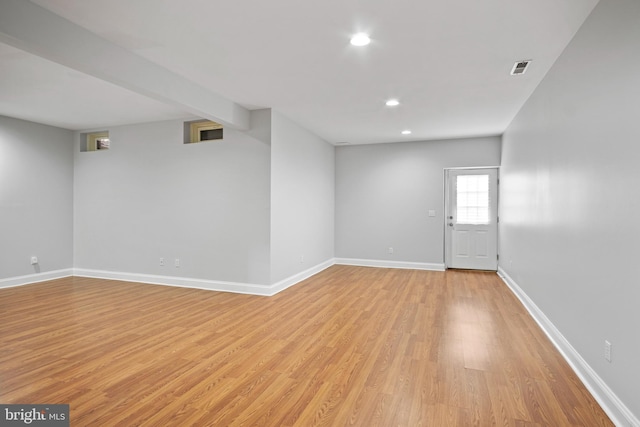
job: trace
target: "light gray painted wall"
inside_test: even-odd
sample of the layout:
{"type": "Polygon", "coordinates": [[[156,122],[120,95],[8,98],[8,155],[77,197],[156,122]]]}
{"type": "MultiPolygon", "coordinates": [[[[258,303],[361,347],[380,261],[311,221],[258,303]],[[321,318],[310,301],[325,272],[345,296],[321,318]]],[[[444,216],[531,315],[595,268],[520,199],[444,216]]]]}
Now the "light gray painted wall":
{"type": "Polygon", "coordinates": [[[0,116],[0,279],[71,268],[73,264],[72,232],[73,228],[73,132],[57,128],[11,118],[0,116]],[[39,264],[34,268],[30,263],[31,256],[38,256],[39,264]]]}
{"type": "Polygon", "coordinates": [[[250,133],[225,128],[224,140],[183,145],[183,121],[169,121],[110,128],[111,150],[80,153],[78,137],[75,152],[75,267],[89,269],[257,284],[269,284],[270,170],[270,150],[268,139],[269,110],[252,111],[253,128],[250,133]],[[175,257],[181,260],[180,268],[174,268],[175,257]],[[159,265],[160,256],[167,260],[164,268],[159,265]]]}
{"type": "Polygon", "coordinates": [[[500,137],[486,137],[454,140],[349,146],[338,147],[336,153],[336,257],[344,258],[443,264],[444,168],[482,166],[498,166],[500,159],[500,137]],[[428,217],[428,210],[436,210],[436,217],[428,217]],[[392,255],[387,253],[389,247],[395,248],[392,255]]]}
{"type": "Polygon", "coordinates": [[[637,306],[640,301],[640,247],[636,240],[640,238],[640,223],[637,219],[640,208],[640,55],[640,3],[636,0],[606,0],[599,3],[573,40],[509,127],[503,138],[501,212],[501,265],[555,325],[587,362],[636,416],[640,416],[640,311],[637,306]],[[603,356],[605,338],[613,344],[612,363],[606,362],[603,356]]]}
{"type": "Polygon", "coordinates": [[[334,147],[276,111],[272,111],[271,167],[271,281],[274,283],[334,258],[335,151],[334,147]]]}

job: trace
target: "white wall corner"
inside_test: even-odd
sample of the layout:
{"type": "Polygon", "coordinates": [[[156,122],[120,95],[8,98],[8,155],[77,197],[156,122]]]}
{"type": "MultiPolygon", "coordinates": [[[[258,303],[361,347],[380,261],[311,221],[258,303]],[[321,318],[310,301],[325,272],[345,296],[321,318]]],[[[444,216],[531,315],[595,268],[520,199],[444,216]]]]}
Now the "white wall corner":
{"type": "Polygon", "coordinates": [[[299,283],[316,274],[336,264],[335,259],[332,258],[326,261],[294,275],[282,280],[275,283],[271,285],[271,293],[268,295],[274,295],[294,285],[299,283]]]}
{"type": "Polygon", "coordinates": [[[336,258],[335,264],[370,267],[386,268],[409,269],[437,271],[444,271],[445,267],[444,263],[429,263],[407,262],[398,261],[380,260],[361,259],[343,258],[336,258]]]}
{"type": "Polygon", "coordinates": [[[219,281],[201,279],[178,277],[154,275],[131,273],[84,269],[73,269],[73,276],[96,278],[111,280],[118,280],[141,283],[208,290],[226,292],[266,296],[271,295],[270,287],[266,285],[243,283],[219,281]]]}
{"type": "Polygon", "coordinates": [[[70,269],[65,269],[27,275],[3,279],[0,280],[0,289],[36,283],[72,276],[73,274],[73,269],[69,268],[70,269]]]}
{"type": "Polygon", "coordinates": [[[552,342],[573,370],[616,426],[623,426],[640,427],[640,421],[626,406],[589,365],[555,326],[510,276],[499,266],[498,274],[520,301],[552,342]]]}

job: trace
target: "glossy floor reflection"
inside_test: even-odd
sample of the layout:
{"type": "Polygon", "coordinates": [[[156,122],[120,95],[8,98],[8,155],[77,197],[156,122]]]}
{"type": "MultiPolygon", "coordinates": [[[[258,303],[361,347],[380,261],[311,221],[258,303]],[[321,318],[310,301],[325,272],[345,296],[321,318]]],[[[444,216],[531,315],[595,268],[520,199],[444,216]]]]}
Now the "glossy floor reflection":
{"type": "Polygon", "coordinates": [[[72,425],[128,426],[249,425],[284,426],[332,425],[397,426],[588,426],[613,425],[549,341],[500,279],[493,273],[456,271],[438,272],[335,266],[271,298],[86,278],[71,278],[0,290],[0,403],[70,403],[72,425]]]}

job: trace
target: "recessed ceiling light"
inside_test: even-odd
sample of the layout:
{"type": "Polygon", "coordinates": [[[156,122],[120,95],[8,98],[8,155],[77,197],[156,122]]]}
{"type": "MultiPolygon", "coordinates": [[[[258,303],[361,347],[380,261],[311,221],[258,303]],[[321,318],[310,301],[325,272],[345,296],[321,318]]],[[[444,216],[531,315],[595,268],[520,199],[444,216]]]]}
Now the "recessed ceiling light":
{"type": "Polygon", "coordinates": [[[397,106],[399,105],[399,101],[396,99],[390,99],[386,101],[386,106],[397,106]]]}
{"type": "Polygon", "coordinates": [[[404,135],[410,135],[412,133],[411,130],[403,130],[401,133],[404,135]]]}
{"type": "Polygon", "coordinates": [[[369,44],[371,40],[370,40],[369,36],[365,33],[358,33],[351,37],[350,43],[355,46],[365,46],[369,44]]]}

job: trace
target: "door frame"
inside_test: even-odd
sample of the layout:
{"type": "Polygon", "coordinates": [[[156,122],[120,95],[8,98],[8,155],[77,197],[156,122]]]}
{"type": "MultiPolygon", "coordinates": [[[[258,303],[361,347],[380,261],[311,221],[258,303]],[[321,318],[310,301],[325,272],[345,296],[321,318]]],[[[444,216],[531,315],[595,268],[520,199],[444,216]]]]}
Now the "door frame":
{"type": "Polygon", "coordinates": [[[499,237],[500,231],[500,213],[499,209],[500,205],[500,166],[478,166],[476,167],[458,167],[444,168],[443,171],[444,194],[443,221],[443,252],[444,266],[445,270],[450,269],[451,257],[450,242],[448,238],[448,219],[450,206],[449,183],[449,171],[464,170],[473,170],[496,169],[497,174],[496,193],[497,209],[496,216],[497,220],[496,227],[496,234],[497,244],[496,248],[498,259],[497,261],[499,269],[500,241],[499,237]]]}

